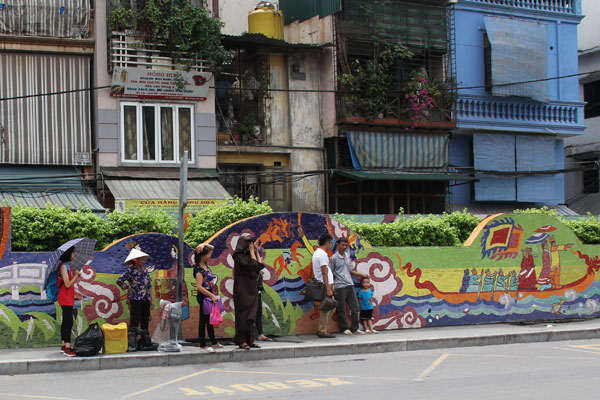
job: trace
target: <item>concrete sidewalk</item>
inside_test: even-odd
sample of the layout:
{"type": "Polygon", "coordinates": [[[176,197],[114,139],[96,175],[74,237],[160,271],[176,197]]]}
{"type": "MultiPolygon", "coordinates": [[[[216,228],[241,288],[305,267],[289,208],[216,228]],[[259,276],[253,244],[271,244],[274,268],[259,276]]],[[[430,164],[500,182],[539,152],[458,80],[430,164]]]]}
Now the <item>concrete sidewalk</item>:
{"type": "Polygon", "coordinates": [[[0,375],[29,374],[55,372],[81,371],[196,364],[205,364],[289,358],[390,352],[507,344],[600,338],[600,319],[582,321],[546,324],[524,325],[499,324],[383,331],[378,334],[358,335],[347,336],[339,334],[334,339],[320,339],[315,335],[280,337],[274,342],[260,342],[262,349],[240,350],[233,346],[226,346],[215,353],[200,353],[198,346],[186,345],[180,353],[137,352],[89,357],[64,357],[57,348],[0,349],[0,375]]]}

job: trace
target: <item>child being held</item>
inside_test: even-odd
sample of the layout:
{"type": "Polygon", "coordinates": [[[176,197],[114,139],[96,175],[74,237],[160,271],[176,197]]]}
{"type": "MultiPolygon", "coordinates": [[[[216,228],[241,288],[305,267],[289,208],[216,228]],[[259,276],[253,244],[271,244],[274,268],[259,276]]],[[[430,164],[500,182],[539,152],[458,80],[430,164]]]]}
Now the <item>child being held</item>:
{"type": "Polygon", "coordinates": [[[358,298],[360,302],[360,321],[366,333],[378,333],[373,327],[372,319],[374,306],[373,299],[373,290],[370,286],[370,280],[367,276],[361,279],[361,289],[358,294],[358,298]]]}

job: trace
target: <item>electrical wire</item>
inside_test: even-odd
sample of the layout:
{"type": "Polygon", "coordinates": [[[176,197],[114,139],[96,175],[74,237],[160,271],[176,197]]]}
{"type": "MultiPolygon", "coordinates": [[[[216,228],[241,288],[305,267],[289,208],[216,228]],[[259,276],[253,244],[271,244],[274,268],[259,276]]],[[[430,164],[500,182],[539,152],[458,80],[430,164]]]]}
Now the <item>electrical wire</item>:
{"type": "MultiPolygon", "coordinates": [[[[271,88],[261,88],[257,89],[249,88],[237,88],[234,90],[249,91],[282,92],[295,93],[324,93],[347,94],[360,94],[364,92],[356,91],[329,89],[293,89],[271,88]]],[[[110,85],[93,87],[60,91],[7,97],[0,98],[0,102],[4,101],[25,99],[65,94],[75,93],[85,91],[90,91],[110,88],[110,85]]],[[[531,80],[521,81],[491,85],[491,87],[501,87],[519,85],[570,78],[575,77],[600,73],[600,69],[595,71],[585,72],[531,80]]],[[[490,85],[479,85],[475,86],[460,86],[455,89],[457,90],[481,89],[490,87],[490,85]]],[[[404,93],[400,90],[396,91],[393,90],[388,92],[389,94],[404,93]]],[[[211,89],[221,89],[220,87],[210,86],[211,89]]]]}

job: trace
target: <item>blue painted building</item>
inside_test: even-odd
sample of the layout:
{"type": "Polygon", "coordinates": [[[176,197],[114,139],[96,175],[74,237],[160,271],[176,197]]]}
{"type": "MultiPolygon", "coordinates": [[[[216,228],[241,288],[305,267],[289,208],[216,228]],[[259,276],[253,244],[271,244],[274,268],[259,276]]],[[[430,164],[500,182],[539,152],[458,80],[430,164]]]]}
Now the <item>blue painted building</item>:
{"type": "Polygon", "coordinates": [[[581,0],[459,0],[449,7],[450,72],[455,78],[459,89],[456,113],[456,128],[452,133],[449,164],[461,172],[471,172],[479,180],[470,184],[451,183],[447,199],[451,210],[468,206],[503,203],[521,207],[531,205],[559,205],[564,203],[564,138],[582,134],[585,128],[583,115],[584,105],[579,99],[578,74],[577,27],[581,20],[581,0]]]}

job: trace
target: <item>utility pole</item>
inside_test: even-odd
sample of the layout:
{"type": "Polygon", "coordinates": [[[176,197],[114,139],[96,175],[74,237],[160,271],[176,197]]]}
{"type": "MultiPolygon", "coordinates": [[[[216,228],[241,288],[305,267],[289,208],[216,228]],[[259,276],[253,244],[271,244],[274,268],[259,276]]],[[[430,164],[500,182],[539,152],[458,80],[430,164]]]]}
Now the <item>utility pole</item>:
{"type": "Polygon", "coordinates": [[[181,302],[182,298],[184,271],[184,253],[185,249],[184,238],[184,224],[185,226],[184,210],[187,205],[187,191],[188,169],[188,151],[185,151],[181,160],[180,179],[179,213],[178,226],[178,257],[177,280],[176,302],[181,302]]]}

